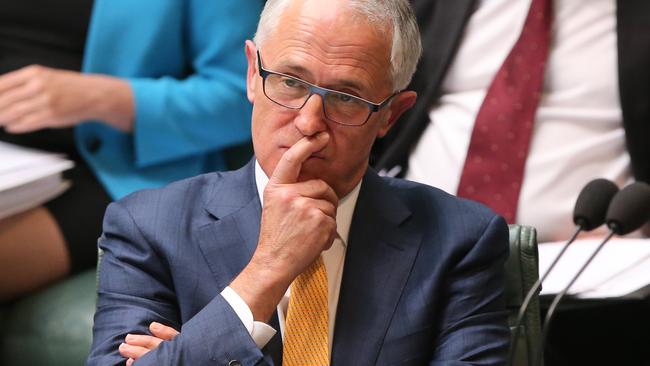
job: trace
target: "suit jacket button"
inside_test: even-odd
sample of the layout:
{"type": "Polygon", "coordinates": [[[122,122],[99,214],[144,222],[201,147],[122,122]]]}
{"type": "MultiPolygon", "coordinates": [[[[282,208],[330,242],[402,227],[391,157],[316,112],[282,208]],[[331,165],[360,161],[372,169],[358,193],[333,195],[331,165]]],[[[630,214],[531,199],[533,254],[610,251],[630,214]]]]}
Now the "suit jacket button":
{"type": "Polygon", "coordinates": [[[240,361],[236,360],[231,360],[230,362],[229,360],[228,366],[241,366],[241,365],[240,361]]]}
{"type": "Polygon", "coordinates": [[[95,137],[91,137],[86,140],[86,144],[85,145],[87,149],[90,153],[95,153],[101,148],[102,142],[99,138],[95,137]]]}

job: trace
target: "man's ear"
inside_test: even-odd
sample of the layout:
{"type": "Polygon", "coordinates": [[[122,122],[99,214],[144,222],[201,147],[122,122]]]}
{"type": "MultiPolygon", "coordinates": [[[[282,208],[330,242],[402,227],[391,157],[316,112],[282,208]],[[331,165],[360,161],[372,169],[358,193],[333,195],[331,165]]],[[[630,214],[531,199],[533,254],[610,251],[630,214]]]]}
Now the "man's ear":
{"type": "Polygon", "coordinates": [[[415,104],[417,97],[417,93],[413,91],[404,91],[399,94],[395,97],[387,108],[389,114],[386,120],[379,130],[378,129],[377,137],[381,138],[387,134],[390,129],[402,114],[409,109],[415,104]]]}
{"type": "Polygon", "coordinates": [[[254,43],[250,40],[246,40],[245,45],[245,52],[247,60],[248,67],[247,72],[247,96],[250,102],[254,104],[254,100],[256,88],[256,75],[258,75],[257,53],[257,49],[254,43]]]}

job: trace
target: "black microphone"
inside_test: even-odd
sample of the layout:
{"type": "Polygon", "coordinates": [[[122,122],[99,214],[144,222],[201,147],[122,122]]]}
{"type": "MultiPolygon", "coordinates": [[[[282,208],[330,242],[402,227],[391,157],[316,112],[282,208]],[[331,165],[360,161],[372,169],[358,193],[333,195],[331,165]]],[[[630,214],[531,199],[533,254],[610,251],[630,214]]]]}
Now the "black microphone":
{"type": "Polygon", "coordinates": [[[642,182],[637,182],[628,186],[616,195],[616,199],[612,203],[608,209],[607,214],[607,226],[618,235],[625,235],[641,227],[650,220],[650,185],[642,182]]]}
{"type": "Polygon", "coordinates": [[[608,207],[613,197],[619,190],[617,186],[612,182],[606,179],[595,179],[586,184],[579,193],[573,212],[573,220],[576,225],[576,229],[573,235],[564,245],[558,254],[542,276],[536,281],[526,295],[519,310],[517,319],[514,330],[512,343],[509,351],[506,365],[512,365],[520,333],[520,327],[530,304],[534,296],[540,289],[543,281],[544,281],[566,251],[568,247],[577,237],[581,231],[590,231],[600,226],[604,223],[608,207]]]}
{"type": "Polygon", "coordinates": [[[636,182],[627,186],[615,195],[607,211],[606,220],[605,220],[610,232],[594,251],[588,259],[574,276],[569,283],[553,300],[548,310],[543,327],[542,342],[538,356],[534,365],[539,365],[541,361],[544,347],[545,347],[551,322],[559,304],[570,288],[580,276],[607,242],[615,235],[625,235],[639,228],[650,220],[650,186],[642,182],[636,182]]]}
{"type": "Polygon", "coordinates": [[[574,209],[573,220],[576,225],[586,231],[590,231],[600,226],[605,223],[607,211],[614,196],[619,192],[619,188],[615,184],[609,180],[600,178],[591,181],[583,188],[578,197],[574,209]]]}

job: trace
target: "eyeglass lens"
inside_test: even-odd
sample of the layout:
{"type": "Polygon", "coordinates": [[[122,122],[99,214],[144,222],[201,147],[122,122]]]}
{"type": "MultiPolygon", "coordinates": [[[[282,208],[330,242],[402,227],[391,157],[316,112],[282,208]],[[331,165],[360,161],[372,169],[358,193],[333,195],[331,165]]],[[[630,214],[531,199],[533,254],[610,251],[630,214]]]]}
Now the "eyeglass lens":
{"type": "MultiPolygon", "coordinates": [[[[367,119],[370,112],[367,104],[358,99],[348,95],[331,91],[325,91],[324,102],[325,114],[327,118],[335,122],[348,125],[362,125],[367,119]]],[[[311,90],[310,85],[297,79],[283,75],[275,74],[268,74],[265,81],[265,94],[272,100],[284,106],[297,109],[302,107],[310,96],[311,90]]]]}

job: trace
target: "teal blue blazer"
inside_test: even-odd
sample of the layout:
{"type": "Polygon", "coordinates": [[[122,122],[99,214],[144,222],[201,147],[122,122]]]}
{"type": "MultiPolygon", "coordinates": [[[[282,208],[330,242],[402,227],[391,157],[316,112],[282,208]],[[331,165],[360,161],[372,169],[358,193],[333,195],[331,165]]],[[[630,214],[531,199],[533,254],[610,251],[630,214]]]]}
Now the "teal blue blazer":
{"type": "Polygon", "coordinates": [[[250,107],[245,90],[246,62],[243,42],[253,36],[263,4],[262,0],[184,0],[96,0],[90,24],[83,70],[88,73],[101,73],[123,78],[129,81],[134,94],[135,110],[134,130],[132,134],[123,133],[99,121],[84,122],[76,127],[75,136],[79,151],[112,197],[118,199],[136,190],[161,186],[169,182],[205,172],[224,169],[223,149],[250,140],[250,107]]]}

